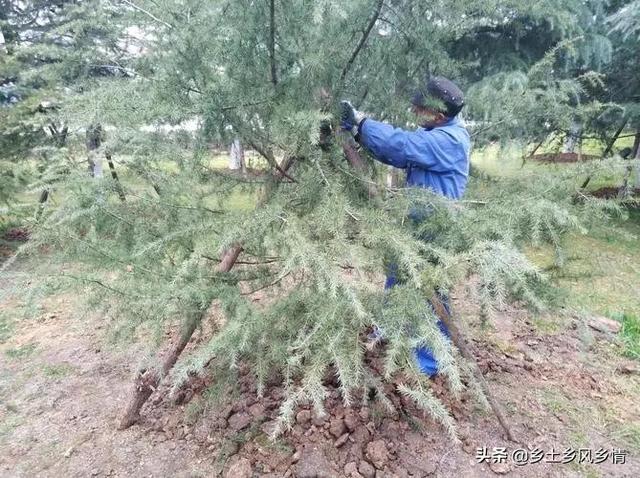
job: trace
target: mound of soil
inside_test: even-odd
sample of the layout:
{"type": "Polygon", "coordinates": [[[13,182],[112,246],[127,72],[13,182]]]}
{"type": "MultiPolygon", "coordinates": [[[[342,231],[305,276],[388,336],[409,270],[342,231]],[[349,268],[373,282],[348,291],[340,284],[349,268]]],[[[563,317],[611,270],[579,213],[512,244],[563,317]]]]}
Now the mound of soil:
{"type": "Polygon", "coordinates": [[[20,242],[26,242],[30,236],[30,232],[25,228],[17,227],[7,229],[4,233],[0,234],[0,264],[1,264],[16,253],[15,252],[18,247],[20,242]]]}
{"type": "Polygon", "coordinates": [[[591,155],[585,154],[579,155],[576,153],[559,153],[555,154],[551,153],[547,153],[545,154],[538,154],[531,156],[530,160],[531,159],[535,161],[549,163],[572,163],[580,161],[587,161],[592,160],[599,159],[599,156],[595,155],[591,155]]]}
{"type": "Polygon", "coordinates": [[[26,228],[20,227],[9,228],[3,235],[2,238],[6,241],[11,241],[26,242],[30,236],[30,232],[26,228]]]}

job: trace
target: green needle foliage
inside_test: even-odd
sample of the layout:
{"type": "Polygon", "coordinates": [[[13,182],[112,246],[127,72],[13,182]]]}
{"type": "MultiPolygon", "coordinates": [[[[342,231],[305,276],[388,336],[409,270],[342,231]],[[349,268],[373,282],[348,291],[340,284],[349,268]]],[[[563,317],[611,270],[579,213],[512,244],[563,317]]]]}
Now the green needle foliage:
{"type": "MultiPolygon", "coordinates": [[[[129,2],[80,2],[99,18],[117,16],[121,29],[112,42],[116,45],[133,29],[143,48],[139,55],[126,58],[128,75],[84,76],[72,84],[57,116],[73,131],[84,132],[89,124],[105,125],[106,141],[97,154],[112,153],[125,180],[88,177],[85,169],[67,159],[65,174],[55,183],[60,199],[48,205],[25,253],[46,245],[61,264],[74,264],[52,279],[58,285],[79,285],[111,321],[115,336],[131,340],[152,330],[159,342],[168,326],[215,321],[215,332],[178,365],[177,382],[208,367],[214,375],[214,389],[233,383],[240,364],[249,364],[262,394],[269,378],[280,377],[287,391],[281,407],[280,432],[290,426],[297,403],[310,402],[322,413],[328,373],[336,374],[345,405],[352,404],[371,388],[390,407],[384,384],[388,382],[434,417],[455,438],[455,426],[444,405],[430,393],[428,380],[418,372],[412,352],[416,345],[430,346],[441,363],[453,396],[460,396],[466,380],[476,392],[469,368],[439,331],[428,301],[436,291],[446,293],[468,279],[486,314],[514,299],[543,308],[546,277],[520,252],[525,245],[550,243],[560,252],[565,234],[582,229],[594,215],[606,213],[605,204],[576,200],[576,178],[557,174],[516,181],[473,177],[469,195],[476,203],[454,203],[425,191],[382,188],[377,180],[384,170],[369,160],[365,174],[348,167],[336,136],[335,106],[340,98],[352,97],[375,116],[406,124],[406,95],[429,71],[472,82],[475,60],[455,57],[454,43],[517,18],[540,18],[558,8],[559,2],[487,1],[443,1],[435,4],[405,0],[384,1],[151,1],[129,2]],[[264,167],[244,177],[211,167],[210,145],[225,144],[235,137],[262,156],[264,167]],[[380,377],[366,365],[363,332],[373,325],[383,328],[389,340],[380,377]],[[243,251],[230,273],[215,270],[222,252],[239,244],[243,251]],[[382,291],[383,273],[392,261],[404,283],[386,294],[382,291]],[[419,225],[406,218],[410,209],[417,207],[427,212],[427,219],[419,225]],[[231,196],[246,197],[249,208],[229,207],[231,196]],[[376,183],[381,193],[372,199],[367,188],[376,183]],[[293,165],[284,175],[280,165],[290,161],[293,165]],[[126,200],[119,200],[118,189],[123,187],[126,200]],[[212,309],[225,318],[213,320],[212,309]]],[[[527,71],[516,86],[527,112],[537,104],[558,105],[547,113],[561,123],[584,78],[570,78],[556,69],[559,48],[528,59],[527,71]]],[[[480,85],[470,91],[506,111],[519,105],[480,85]]],[[[78,133],[73,144],[79,151],[83,135],[78,133]]],[[[504,132],[518,135],[517,124],[504,132]]]]}

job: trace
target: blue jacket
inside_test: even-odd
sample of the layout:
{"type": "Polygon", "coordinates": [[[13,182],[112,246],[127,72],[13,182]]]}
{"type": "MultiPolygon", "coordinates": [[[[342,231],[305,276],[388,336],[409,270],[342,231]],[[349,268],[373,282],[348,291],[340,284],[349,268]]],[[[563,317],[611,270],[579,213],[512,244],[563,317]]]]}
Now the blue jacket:
{"type": "Polygon", "coordinates": [[[421,128],[414,131],[409,131],[367,118],[359,125],[359,142],[370,151],[377,160],[397,168],[407,169],[407,186],[412,186],[432,189],[437,193],[452,199],[459,199],[464,193],[468,179],[469,166],[470,138],[469,134],[459,118],[455,117],[444,124],[431,129],[421,128]]]}

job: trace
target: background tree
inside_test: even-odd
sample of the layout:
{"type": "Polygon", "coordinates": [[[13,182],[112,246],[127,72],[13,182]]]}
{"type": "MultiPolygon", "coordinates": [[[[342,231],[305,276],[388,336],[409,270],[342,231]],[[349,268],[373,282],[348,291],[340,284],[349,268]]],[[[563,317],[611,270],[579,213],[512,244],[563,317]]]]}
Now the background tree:
{"type": "MultiPolygon", "coordinates": [[[[126,29],[118,20],[118,10],[108,8],[108,3],[96,1],[62,1],[53,3],[39,0],[20,2],[5,0],[0,7],[0,27],[4,34],[6,54],[0,57],[0,120],[4,126],[0,134],[0,161],[8,171],[23,169],[35,187],[34,179],[46,190],[71,168],[77,167],[69,149],[78,145],[69,144],[70,134],[69,125],[56,112],[73,94],[91,88],[91,79],[113,76],[121,77],[130,74],[125,65],[130,55],[126,29]]],[[[3,188],[4,199],[9,200],[13,192],[8,188],[3,188]]],[[[76,130],[89,125],[77,125],[76,130]]]]}

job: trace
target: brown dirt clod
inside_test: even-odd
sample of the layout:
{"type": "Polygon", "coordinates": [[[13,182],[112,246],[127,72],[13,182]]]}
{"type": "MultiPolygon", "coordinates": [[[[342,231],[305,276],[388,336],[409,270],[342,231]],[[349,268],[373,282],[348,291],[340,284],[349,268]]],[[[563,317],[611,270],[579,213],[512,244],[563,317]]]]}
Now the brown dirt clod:
{"type": "Polygon", "coordinates": [[[389,453],[387,445],[384,440],[376,440],[367,444],[366,449],[366,455],[369,460],[376,468],[381,469],[388,463],[389,459],[389,453]]]}

